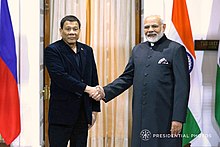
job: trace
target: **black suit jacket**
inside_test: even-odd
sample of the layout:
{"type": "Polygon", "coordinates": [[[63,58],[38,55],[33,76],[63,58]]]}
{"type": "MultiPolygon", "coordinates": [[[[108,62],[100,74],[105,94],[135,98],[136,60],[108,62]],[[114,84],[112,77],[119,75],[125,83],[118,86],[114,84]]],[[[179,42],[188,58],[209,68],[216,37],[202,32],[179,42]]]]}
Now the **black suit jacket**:
{"type": "Polygon", "coordinates": [[[84,92],[86,85],[94,86],[98,85],[98,79],[96,66],[93,53],[92,48],[84,44],[77,42],[77,50],[78,48],[81,60],[81,71],[74,60],[71,60],[73,55],[73,50],[62,40],[57,41],[48,46],[45,50],[45,64],[48,70],[51,79],[50,92],[49,118],[49,123],[54,124],[58,124],[73,125],[76,121],[78,117],[81,113],[80,112],[80,103],[83,102],[87,120],[91,125],[92,117],[92,111],[100,112],[100,102],[98,102],[89,97],[89,95],[84,92]]]}

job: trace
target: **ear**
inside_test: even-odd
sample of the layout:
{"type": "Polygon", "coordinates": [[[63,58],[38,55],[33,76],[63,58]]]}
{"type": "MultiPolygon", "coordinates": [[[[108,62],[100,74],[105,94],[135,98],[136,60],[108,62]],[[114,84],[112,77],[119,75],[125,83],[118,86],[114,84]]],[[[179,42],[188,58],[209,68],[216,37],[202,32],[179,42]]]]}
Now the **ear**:
{"type": "Polygon", "coordinates": [[[163,24],[163,29],[165,32],[166,26],[166,24],[163,24]]]}
{"type": "Polygon", "coordinates": [[[62,38],[62,34],[63,30],[61,27],[59,30],[61,36],[62,38]]]}

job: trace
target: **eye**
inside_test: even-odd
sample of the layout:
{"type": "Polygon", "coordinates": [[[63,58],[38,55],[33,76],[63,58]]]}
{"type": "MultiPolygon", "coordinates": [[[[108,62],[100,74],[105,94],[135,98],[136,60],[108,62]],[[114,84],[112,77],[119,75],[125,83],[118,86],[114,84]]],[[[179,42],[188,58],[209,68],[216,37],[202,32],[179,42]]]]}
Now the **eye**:
{"type": "Polygon", "coordinates": [[[78,29],[80,28],[76,27],[72,29],[75,31],[80,30],[78,29]]]}
{"type": "Polygon", "coordinates": [[[65,28],[66,31],[71,31],[71,28],[67,27],[69,28],[65,28]]]}
{"type": "Polygon", "coordinates": [[[78,31],[80,29],[77,27],[68,27],[64,29],[67,31],[72,31],[70,30],[74,31],[78,31]]]}
{"type": "Polygon", "coordinates": [[[151,25],[146,25],[145,24],[144,29],[150,29],[151,26],[152,29],[156,29],[159,28],[159,25],[155,24],[151,25]]]}
{"type": "Polygon", "coordinates": [[[151,26],[148,25],[144,26],[144,29],[149,29],[150,27],[151,26]]]}
{"type": "Polygon", "coordinates": [[[152,29],[153,28],[155,29],[159,27],[159,25],[152,25],[152,29]]]}

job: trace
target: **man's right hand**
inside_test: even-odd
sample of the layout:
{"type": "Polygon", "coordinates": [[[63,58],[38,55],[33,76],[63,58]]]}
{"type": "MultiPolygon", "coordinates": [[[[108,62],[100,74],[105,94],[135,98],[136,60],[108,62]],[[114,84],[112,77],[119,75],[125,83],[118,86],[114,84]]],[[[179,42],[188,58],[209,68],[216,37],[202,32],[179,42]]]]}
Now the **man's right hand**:
{"type": "MultiPolygon", "coordinates": [[[[104,99],[103,100],[105,99],[105,93],[103,87],[99,85],[97,85],[96,88],[98,91],[98,96],[99,94],[101,99],[100,100],[104,99]]],[[[94,95],[92,96],[96,98],[96,95],[94,95]]]]}
{"type": "Polygon", "coordinates": [[[104,90],[101,86],[92,87],[87,85],[84,91],[85,92],[89,94],[89,96],[93,98],[94,100],[99,101],[103,99],[104,99],[105,95],[104,90]]]}

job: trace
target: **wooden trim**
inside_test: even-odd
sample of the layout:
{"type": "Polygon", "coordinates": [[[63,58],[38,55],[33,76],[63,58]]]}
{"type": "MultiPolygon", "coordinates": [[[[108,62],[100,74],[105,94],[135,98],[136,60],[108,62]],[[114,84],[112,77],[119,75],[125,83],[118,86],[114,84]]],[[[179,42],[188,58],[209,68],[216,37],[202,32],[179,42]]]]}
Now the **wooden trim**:
{"type": "MultiPolygon", "coordinates": [[[[48,72],[46,68],[44,68],[44,139],[45,147],[49,147],[49,143],[48,130],[48,119],[49,103],[49,92],[50,78],[48,72]]],[[[44,48],[50,44],[50,0],[44,0],[44,48]]]]}
{"type": "Polygon", "coordinates": [[[0,143],[0,147],[10,147],[10,145],[6,145],[5,143],[0,143]]]}
{"type": "Polygon", "coordinates": [[[90,45],[91,29],[91,0],[86,0],[86,37],[85,41],[87,45],[90,45]]]}
{"type": "Polygon", "coordinates": [[[48,46],[50,43],[50,0],[45,0],[44,11],[44,47],[48,46]]]}
{"type": "Polygon", "coordinates": [[[135,44],[139,44],[141,41],[141,0],[135,0],[135,44]]]}

